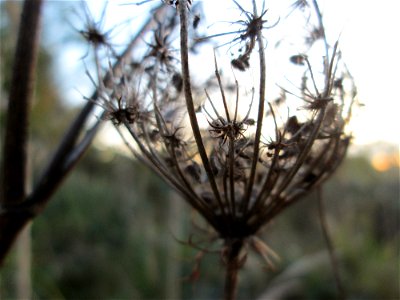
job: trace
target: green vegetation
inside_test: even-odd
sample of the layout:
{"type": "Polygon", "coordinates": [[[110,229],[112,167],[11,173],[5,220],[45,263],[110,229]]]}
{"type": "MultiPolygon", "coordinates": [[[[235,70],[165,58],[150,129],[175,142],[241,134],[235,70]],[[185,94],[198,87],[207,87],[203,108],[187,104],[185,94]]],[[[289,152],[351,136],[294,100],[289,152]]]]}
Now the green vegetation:
{"type": "MultiPolygon", "coordinates": [[[[192,282],[187,280],[195,264],[196,249],[178,243],[174,237],[185,239],[194,230],[188,217],[192,213],[186,205],[179,214],[169,215],[173,195],[162,181],[145,168],[124,156],[114,155],[113,160],[101,161],[104,154],[98,150],[92,150],[59,191],[42,216],[33,223],[33,256],[32,269],[34,297],[42,299],[62,298],[67,299],[89,298],[106,299],[162,299],[165,295],[165,283],[169,274],[168,264],[172,262],[179,267],[178,274],[172,275],[184,299],[217,298],[223,269],[219,254],[206,254],[201,262],[199,279],[192,282]],[[178,232],[174,232],[169,224],[171,219],[179,218],[178,232]]],[[[340,258],[340,270],[349,297],[361,299],[395,299],[398,295],[398,192],[398,169],[391,169],[383,173],[376,172],[364,157],[354,157],[348,159],[325,189],[325,199],[328,209],[328,221],[334,242],[340,258]]],[[[239,295],[254,298],[279,286],[285,290],[282,300],[297,297],[304,299],[334,299],[336,291],[329,262],[316,213],[317,203],[314,199],[304,200],[291,208],[265,230],[265,240],[282,258],[275,271],[259,268],[264,262],[253,254],[249,255],[248,262],[241,276],[242,288],[239,295]],[[297,288],[291,288],[295,280],[297,288]]],[[[12,298],[15,292],[10,279],[14,271],[13,260],[11,255],[3,271],[1,291],[4,298],[12,298]]]]}

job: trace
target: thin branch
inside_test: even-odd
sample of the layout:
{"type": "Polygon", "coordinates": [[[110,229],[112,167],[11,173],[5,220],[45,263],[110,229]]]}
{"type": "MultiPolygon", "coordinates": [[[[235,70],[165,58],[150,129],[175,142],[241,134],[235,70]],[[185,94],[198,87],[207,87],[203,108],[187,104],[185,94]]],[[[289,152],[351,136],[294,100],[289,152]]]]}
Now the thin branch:
{"type": "MultiPolygon", "coordinates": [[[[313,4],[316,12],[319,24],[319,28],[322,32],[322,36],[325,46],[326,62],[329,62],[329,54],[328,50],[329,48],[326,36],[325,29],[323,22],[323,17],[320,9],[317,0],[313,0],[313,4]]],[[[325,66],[326,68],[326,65],[325,66]]]]}
{"type": "MultiPolygon", "coordinates": [[[[260,69],[260,78],[259,97],[259,101],[257,122],[257,126],[255,136],[253,158],[251,168],[250,175],[242,208],[241,207],[242,211],[247,212],[253,188],[259,156],[262,126],[264,115],[265,98],[266,78],[266,67],[264,47],[262,33],[260,29],[257,33],[257,39],[259,51],[260,69]]],[[[257,13],[255,0],[253,0],[254,19],[257,18],[257,13]]]]}
{"type": "Polygon", "coordinates": [[[235,142],[234,137],[230,133],[229,140],[229,178],[230,194],[231,210],[231,214],[234,218],[236,215],[236,205],[234,180],[235,164],[235,151],[234,146],[235,148],[235,142]]]}
{"type": "Polygon", "coordinates": [[[200,156],[212,189],[222,213],[225,217],[226,213],[221,198],[211,167],[202,139],[200,129],[198,124],[194,105],[192,96],[192,92],[190,80],[188,53],[188,28],[187,5],[187,0],[183,0],[179,5],[180,23],[181,27],[180,34],[181,58],[184,92],[186,103],[188,113],[193,133],[199,152],[200,156]]]}
{"type": "Polygon", "coordinates": [[[218,84],[220,89],[221,95],[223,102],[225,112],[228,124],[229,123],[231,122],[229,112],[225,95],[222,84],[221,77],[218,70],[217,60],[216,59],[215,53],[214,51],[214,56],[215,72],[216,78],[217,76],[218,84]]]}
{"type": "Polygon", "coordinates": [[[282,135],[280,134],[276,120],[275,112],[274,111],[272,105],[268,103],[270,111],[272,115],[275,127],[275,138],[278,145],[274,150],[273,158],[264,182],[262,185],[262,188],[258,195],[254,204],[250,209],[247,214],[246,218],[251,215],[256,211],[262,207],[264,199],[268,198],[273,189],[272,188],[276,183],[279,178],[279,169],[274,167],[278,164],[279,154],[281,148],[280,144],[282,139],[282,135]]]}
{"type": "MultiPolygon", "coordinates": [[[[94,101],[88,101],[74,121],[63,138],[59,146],[47,168],[43,173],[39,181],[37,186],[33,192],[29,197],[27,201],[30,205],[36,205],[35,212],[38,213],[45,207],[43,205],[53,193],[68,173],[77,162],[81,158],[88,148],[96,134],[99,128],[99,121],[94,124],[86,133],[84,138],[78,143],[78,141],[83,129],[92,113],[98,96],[98,90],[89,98],[94,101]]],[[[137,35],[133,38],[124,51],[118,58],[111,71],[107,72],[104,77],[103,82],[106,87],[111,83],[112,78],[112,74],[116,72],[129,58],[132,51],[144,34],[150,30],[154,24],[153,16],[150,16],[144,25],[139,31],[137,35]]],[[[156,14],[162,14],[166,7],[162,5],[156,9],[156,14]]]]}
{"type": "MultiPolygon", "coordinates": [[[[16,195],[8,191],[7,199],[16,199],[19,203],[4,202],[0,208],[0,266],[19,232],[30,220],[43,210],[52,195],[69,172],[87,150],[98,130],[100,121],[90,128],[79,142],[78,141],[84,127],[94,108],[99,91],[95,91],[91,98],[94,101],[88,101],[74,121],[63,138],[57,150],[32,193],[24,200],[26,196],[22,188],[25,181],[20,176],[24,176],[25,161],[25,151],[27,124],[26,111],[29,106],[26,101],[17,101],[16,95],[24,91],[22,84],[24,80],[17,76],[16,84],[19,86],[10,89],[10,96],[17,107],[9,110],[8,114],[10,125],[6,126],[9,137],[5,139],[10,141],[5,147],[4,169],[15,174],[9,176],[5,171],[4,186],[12,186],[14,190],[19,189],[16,195]],[[20,164],[18,177],[15,169],[15,164],[20,164]],[[12,151],[14,147],[20,151],[12,151]]],[[[34,68],[33,46],[31,41],[34,37],[35,27],[32,23],[31,16],[37,14],[42,0],[26,0],[24,10],[21,21],[20,34],[25,34],[24,38],[19,38],[18,44],[23,43],[17,47],[16,58],[16,63],[19,67],[14,68],[20,72],[28,74],[34,71],[25,71],[34,68]],[[25,59],[28,55],[31,59],[25,59]]],[[[113,71],[118,69],[129,59],[129,55],[145,33],[151,29],[154,23],[153,15],[162,15],[166,10],[166,5],[160,5],[128,45],[125,50],[119,57],[114,66],[113,71]]],[[[103,82],[106,87],[111,81],[111,75],[109,71],[105,76],[103,82]]],[[[29,84],[25,83],[25,94],[29,91],[29,84]]]]}

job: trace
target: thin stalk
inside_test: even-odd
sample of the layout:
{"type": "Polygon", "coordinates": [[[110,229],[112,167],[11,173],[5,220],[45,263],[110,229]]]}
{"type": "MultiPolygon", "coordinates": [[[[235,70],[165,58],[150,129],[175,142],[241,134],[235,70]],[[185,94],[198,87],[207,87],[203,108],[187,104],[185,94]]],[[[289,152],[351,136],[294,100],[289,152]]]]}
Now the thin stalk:
{"type": "Polygon", "coordinates": [[[248,212],[247,216],[250,216],[258,209],[263,205],[263,199],[267,199],[272,191],[272,188],[275,184],[279,177],[279,171],[274,168],[278,164],[279,154],[281,149],[281,145],[282,136],[279,131],[276,119],[275,113],[271,104],[269,102],[269,107],[274,121],[275,129],[276,141],[277,145],[275,149],[271,164],[269,168],[268,172],[265,178],[265,181],[260,192],[259,193],[254,204],[248,212]]]}
{"type": "MultiPolygon", "coordinates": [[[[306,143],[295,164],[291,169],[289,173],[282,182],[277,190],[276,195],[276,199],[273,204],[269,207],[262,213],[264,216],[269,215],[274,215],[275,212],[280,210],[284,207],[288,205],[288,202],[283,202],[283,198],[279,197],[284,190],[289,184],[300,168],[307,157],[312,146],[319,133],[322,123],[325,117],[326,105],[318,111],[318,114],[315,118],[315,126],[312,131],[308,138],[306,143]]],[[[332,80],[331,80],[333,73],[332,74],[334,60],[336,56],[337,47],[338,43],[336,43],[334,48],[333,55],[326,73],[325,87],[322,95],[323,99],[327,99],[330,95],[332,90],[332,80]]],[[[310,73],[311,71],[311,67],[307,60],[310,73]]],[[[313,78],[313,82],[315,86],[315,83],[313,78]]]]}
{"type": "Polygon", "coordinates": [[[204,208],[203,203],[195,200],[192,196],[193,194],[189,191],[169,172],[167,168],[161,163],[153,152],[149,152],[145,147],[140,141],[136,134],[127,122],[124,122],[124,125],[134,139],[145,159],[140,155],[138,155],[134,148],[130,145],[123,135],[121,131],[116,127],[125,144],[126,144],[128,148],[133,154],[137,158],[148,166],[165,180],[173,186],[176,190],[178,192],[202,215],[214,228],[218,228],[217,224],[213,220],[215,219],[208,214],[208,210],[204,208]]]}
{"type": "Polygon", "coordinates": [[[323,234],[329,253],[332,269],[333,273],[338,294],[338,299],[345,300],[346,298],[345,292],[341,278],[338,266],[338,260],[334,248],[332,240],[329,233],[327,222],[326,223],[325,207],[323,199],[323,194],[322,187],[318,187],[317,190],[318,212],[321,227],[323,234]]]}
{"type": "MultiPolygon", "coordinates": [[[[323,17],[319,7],[318,2],[317,0],[313,0],[313,4],[316,12],[320,28],[319,28],[322,32],[323,41],[324,41],[325,48],[326,54],[325,52],[326,58],[326,62],[329,62],[329,54],[328,50],[329,48],[326,36],[325,29],[323,22],[323,17]]],[[[327,66],[325,63],[325,67],[327,67],[327,66]]]]}
{"type": "Polygon", "coordinates": [[[194,202],[198,202],[198,205],[201,206],[207,205],[204,200],[199,197],[194,190],[192,186],[185,176],[179,163],[178,158],[176,154],[176,150],[174,146],[169,146],[166,139],[165,135],[169,135],[171,134],[167,128],[165,121],[162,117],[158,107],[154,103],[154,107],[156,118],[158,128],[163,137],[164,145],[166,149],[171,157],[173,161],[173,165],[178,174],[179,178],[181,179],[184,186],[188,191],[188,194],[192,195],[189,202],[193,201],[194,202]]]}
{"type": "Polygon", "coordinates": [[[215,72],[215,74],[217,78],[221,94],[225,111],[226,116],[228,124],[229,123],[231,122],[229,112],[225,95],[222,84],[221,77],[218,70],[217,59],[216,61],[215,52],[214,54],[215,72]]]}
{"type": "MultiPolygon", "coordinates": [[[[249,204],[254,183],[257,166],[259,157],[260,145],[262,126],[264,115],[264,110],[266,79],[266,66],[263,39],[261,31],[257,31],[257,40],[259,49],[260,71],[260,78],[259,99],[257,125],[255,136],[253,158],[251,168],[250,175],[242,208],[241,208],[243,212],[247,212],[249,204]]],[[[253,0],[254,18],[257,18],[257,13],[255,0],[253,0]]]]}
{"type": "Polygon", "coordinates": [[[182,0],[179,5],[180,23],[181,28],[180,31],[181,62],[184,92],[188,114],[193,133],[199,152],[205,170],[215,197],[221,210],[222,215],[226,218],[226,213],[221,198],[211,167],[202,139],[200,129],[197,120],[194,104],[193,102],[189,68],[188,50],[188,28],[187,5],[187,0],[182,0]]]}
{"type": "MultiPolygon", "coordinates": [[[[234,139],[233,137],[229,137],[229,145],[230,173],[230,197],[232,205],[232,209],[233,213],[232,215],[234,219],[236,215],[236,204],[235,193],[234,182],[235,154],[234,143],[234,139]]],[[[238,108],[239,98],[239,86],[237,80],[235,80],[236,90],[236,99],[234,117],[233,122],[236,123],[237,121],[238,108]]],[[[246,119],[247,119],[250,109],[245,118],[246,119]]]]}
{"type": "MultiPolygon", "coordinates": [[[[289,173],[285,178],[278,189],[277,194],[278,198],[283,191],[287,186],[300,168],[310,151],[314,142],[318,135],[323,121],[325,117],[326,109],[326,104],[318,111],[318,115],[314,118],[316,118],[314,127],[308,138],[306,143],[295,164],[291,169],[289,173]]],[[[327,73],[325,74],[326,78],[324,91],[322,96],[325,100],[330,96],[332,88],[332,79],[331,81],[333,64],[336,54],[337,47],[338,43],[336,43],[334,49],[333,55],[331,60],[329,66],[327,73]]],[[[311,73],[311,67],[309,64],[309,69],[311,73]]]]}
{"type": "Polygon", "coordinates": [[[280,208],[285,205],[284,199],[280,195],[290,183],[293,178],[302,165],[310,151],[313,144],[316,138],[325,115],[325,107],[320,109],[320,110],[315,122],[316,122],[315,126],[310,134],[304,147],[302,151],[297,158],[296,162],[287,175],[282,181],[274,194],[274,199],[271,205],[265,208],[264,210],[258,214],[263,217],[258,218],[254,226],[257,228],[263,223],[267,215],[272,215],[271,212],[282,209],[280,208]]]}
{"type": "MultiPolygon", "coordinates": [[[[64,136],[48,166],[41,176],[37,185],[30,196],[27,202],[37,204],[43,208],[43,205],[49,198],[73,166],[84,153],[90,144],[99,128],[98,124],[95,124],[86,134],[85,138],[78,144],[78,140],[87,121],[94,109],[96,101],[100,93],[96,90],[90,98],[94,101],[88,101],[79,114],[73,122],[64,136]],[[68,168],[62,167],[65,166],[68,160],[68,168]],[[71,160],[72,154],[75,160],[71,160]]],[[[107,73],[102,80],[104,86],[108,86],[112,79],[112,73],[115,73],[129,58],[129,56],[134,48],[141,39],[143,34],[150,30],[154,23],[153,17],[149,17],[147,21],[136,36],[132,39],[124,51],[119,57],[111,71],[107,73]]],[[[159,15],[163,14],[166,6],[162,5],[156,9],[156,14],[159,15]]]]}
{"type": "Polygon", "coordinates": [[[226,256],[224,256],[226,266],[225,275],[224,298],[226,300],[232,300],[236,299],[238,283],[238,277],[239,271],[241,267],[240,253],[243,246],[243,242],[241,239],[229,240],[229,239],[225,241],[226,247],[226,256]]]}
{"type": "MultiPolygon", "coordinates": [[[[192,187],[183,173],[176,154],[176,150],[174,146],[170,146],[168,145],[166,136],[171,134],[168,129],[165,121],[162,116],[161,112],[158,106],[158,98],[157,85],[159,69],[159,65],[157,64],[154,72],[154,76],[152,81],[153,103],[154,110],[157,126],[162,137],[163,137],[164,145],[173,160],[173,165],[178,174],[179,178],[181,179],[183,184],[189,192],[188,194],[192,194],[194,196],[189,198],[189,202],[198,202],[198,206],[203,206],[204,200],[200,199],[193,189],[192,187]]],[[[152,151],[152,146],[148,145],[149,149],[152,151]]],[[[147,132],[144,128],[142,132],[147,132]]],[[[151,153],[157,156],[154,152],[151,153]]]]}
{"type": "MultiPolygon", "coordinates": [[[[98,122],[88,130],[83,138],[78,142],[87,121],[92,112],[99,94],[97,89],[92,96],[93,101],[88,101],[71,125],[60,143],[55,153],[39,179],[31,194],[27,198],[21,187],[21,182],[12,186],[18,186],[19,192],[13,198],[18,200],[18,204],[14,202],[0,207],[0,267],[13,241],[25,224],[43,210],[52,195],[72,168],[85,153],[98,130],[99,126],[98,122]]],[[[7,125],[6,132],[12,137],[5,140],[12,140],[13,146],[5,142],[4,161],[3,169],[16,173],[23,169],[14,164],[25,165],[23,157],[16,158],[20,151],[11,150],[11,146],[24,150],[27,128],[23,111],[28,109],[29,105],[25,105],[23,100],[18,100],[16,95],[29,93],[29,84],[22,84],[26,81],[21,79],[21,76],[30,76],[31,72],[27,70],[33,68],[35,59],[26,60],[36,48],[28,42],[36,37],[34,33],[36,26],[32,22],[31,16],[37,13],[36,7],[40,7],[42,0],[26,0],[24,5],[28,6],[21,19],[20,31],[24,38],[20,37],[17,46],[16,57],[20,57],[15,62],[19,67],[13,68],[21,73],[15,81],[17,85],[14,89],[19,92],[13,92],[13,83],[9,94],[13,97],[12,105],[21,106],[22,111],[18,112],[14,107],[7,115],[10,122],[18,121],[17,127],[7,125]],[[11,168],[6,164],[13,163],[11,168]],[[18,127],[23,129],[20,134],[18,127]],[[9,157],[8,151],[14,158],[9,157]],[[19,46],[23,50],[18,50],[19,46]]],[[[142,38],[143,34],[153,26],[154,22],[153,16],[151,16],[119,57],[113,69],[119,69],[129,56],[133,49],[142,38]]],[[[166,10],[166,5],[160,5],[155,11],[156,15],[161,16],[166,10]]],[[[4,174],[4,186],[8,186],[15,176],[11,176],[4,174]]],[[[109,72],[103,80],[106,87],[111,79],[109,72]]]]}
{"type": "Polygon", "coordinates": [[[235,157],[234,144],[234,139],[231,135],[229,138],[229,178],[230,194],[231,210],[232,208],[231,214],[234,219],[236,212],[235,194],[234,179],[235,157]]]}

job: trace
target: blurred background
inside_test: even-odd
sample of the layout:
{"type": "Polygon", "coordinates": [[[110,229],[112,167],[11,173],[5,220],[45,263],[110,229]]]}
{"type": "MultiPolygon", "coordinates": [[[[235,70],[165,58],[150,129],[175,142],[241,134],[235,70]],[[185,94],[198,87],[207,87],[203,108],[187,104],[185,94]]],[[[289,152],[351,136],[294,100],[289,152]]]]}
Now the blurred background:
{"type": "MultiPolygon", "coordinates": [[[[150,171],[122,151],[119,143],[114,140],[115,133],[105,128],[87,154],[57,192],[46,209],[25,232],[13,249],[0,273],[0,299],[68,299],[218,299],[223,285],[223,267],[218,253],[206,254],[200,262],[199,273],[192,277],[199,251],[177,240],[187,240],[192,231],[194,219],[193,212],[175,193],[150,171]]],[[[377,91],[369,94],[359,69],[355,66],[355,80],[360,82],[360,101],[367,104],[354,123],[364,125],[355,131],[355,141],[346,160],[335,175],[324,187],[328,226],[339,258],[340,273],[349,299],[399,299],[399,141],[394,129],[393,116],[399,112],[389,105],[399,106],[399,95],[386,96],[393,80],[390,75],[375,83],[377,91]],[[380,101],[379,111],[370,109],[380,101]]],[[[41,172],[67,127],[84,102],[82,95],[90,95],[92,87],[84,71],[81,58],[86,55],[88,47],[80,37],[73,20],[82,7],[76,1],[48,1],[45,5],[38,73],[31,124],[32,179],[41,172]]],[[[282,258],[274,270],[267,268],[264,261],[253,254],[249,256],[240,278],[239,299],[334,299],[336,294],[333,276],[318,217],[317,196],[312,194],[284,212],[263,230],[263,240],[282,258]]],[[[0,38],[1,83],[0,90],[0,134],[3,129],[13,51],[16,40],[21,1],[1,1],[0,38]]],[[[369,56],[371,50],[365,45],[362,56],[369,69],[371,81],[375,78],[381,78],[381,66],[379,53],[369,56]]],[[[100,15],[102,6],[88,3],[96,14],[100,15]]],[[[135,19],[128,26],[132,26],[141,20],[135,19]]],[[[370,42],[379,45],[380,40],[370,42]]],[[[386,5],[384,0],[381,9],[386,5]]]]}

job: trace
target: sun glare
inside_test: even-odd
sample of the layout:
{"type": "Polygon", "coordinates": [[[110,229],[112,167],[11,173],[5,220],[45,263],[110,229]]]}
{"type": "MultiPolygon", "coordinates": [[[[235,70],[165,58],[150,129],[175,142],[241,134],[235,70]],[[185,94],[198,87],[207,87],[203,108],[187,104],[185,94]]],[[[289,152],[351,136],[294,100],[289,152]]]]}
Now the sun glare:
{"type": "Polygon", "coordinates": [[[391,168],[395,167],[399,168],[400,167],[399,154],[394,152],[389,154],[387,153],[382,153],[382,152],[374,155],[371,159],[371,163],[375,170],[379,171],[380,172],[384,172],[390,169],[391,168]]]}

